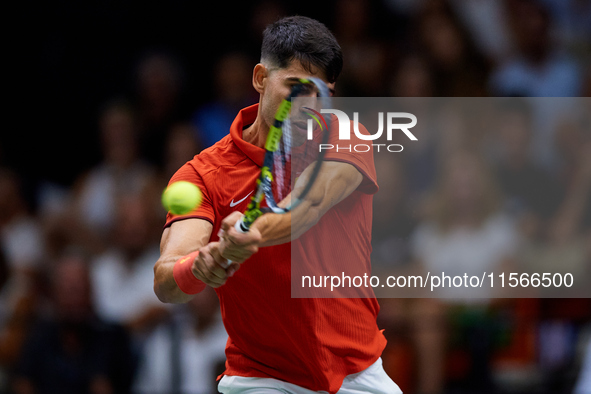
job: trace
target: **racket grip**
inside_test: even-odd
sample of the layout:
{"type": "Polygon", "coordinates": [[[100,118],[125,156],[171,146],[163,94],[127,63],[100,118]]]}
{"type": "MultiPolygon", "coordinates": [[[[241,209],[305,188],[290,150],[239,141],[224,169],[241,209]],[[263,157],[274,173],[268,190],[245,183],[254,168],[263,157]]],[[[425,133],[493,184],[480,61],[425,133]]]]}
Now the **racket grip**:
{"type": "MultiPolygon", "coordinates": [[[[235,230],[241,233],[246,233],[248,232],[248,228],[246,228],[243,222],[242,218],[236,222],[234,226],[235,230]]],[[[234,261],[229,260],[228,259],[226,268],[229,268],[233,262],[234,261]]]]}
{"type": "Polygon", "coordinates": [[[245,225],[242,219],[242,218],[236,222],[234,227],[236,231],[240,232],[241,233],[247,233],[249,230],[245,225]]]}

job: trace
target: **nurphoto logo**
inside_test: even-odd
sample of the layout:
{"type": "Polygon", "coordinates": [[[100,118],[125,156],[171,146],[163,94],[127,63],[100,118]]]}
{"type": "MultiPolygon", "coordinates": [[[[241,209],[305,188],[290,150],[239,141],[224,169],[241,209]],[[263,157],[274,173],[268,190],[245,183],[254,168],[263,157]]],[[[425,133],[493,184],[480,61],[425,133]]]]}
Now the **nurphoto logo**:
{"type": "MultiPolygon", "coordinates": [[[[410,113],[402,112],[378,112],[378,130],[373,134],[364,134],[359,131],[359,112],[353,112],[353,122],[351,122],[349,117],[345,112],[335,109],[321,109],[320,113],[313,111],[318,117],[323,118],[320,114],[332,114],[336,116],[339,124],[339,141],[351,141],[351,123],[353,126],[353,131],[359,140],[368,141],[374,141],[382,137],[385,128],[387,141],[392,141],[394,132],[399,131],[403,132],[411,141],[417,141],[416,136],[409,130],[417,124],[417,120],[416,116],[410,113]],[[410,121],[400,123],[401,118],[410,121]]],[[[403,146],[399,144],[371,143],[373,144],[319,144],[319,151],[326,150],[363,152],[367,152],[373,148],[379,151],[384,148],[389,152],[402,152],[403,146]]],[[[313,124],[312,119],[308,119],[308,140],[313,139],[313,124]]],[[[317,117],[309,113],[319,124],[317,117]]]]}

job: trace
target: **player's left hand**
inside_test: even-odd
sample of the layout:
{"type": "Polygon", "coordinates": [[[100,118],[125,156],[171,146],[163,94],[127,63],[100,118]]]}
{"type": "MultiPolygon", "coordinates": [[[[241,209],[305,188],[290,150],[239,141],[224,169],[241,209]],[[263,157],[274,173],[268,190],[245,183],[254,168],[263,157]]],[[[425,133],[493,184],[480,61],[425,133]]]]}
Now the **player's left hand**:
{"type": "Polygon", "coordinates": [[[234,212],[223,220],[218,234],[220,241],[219,251],[222,257],[237,263],[241,263],[250,258],[253,254],[257,252],[262,238],[260,232],[255,228],[251,228],[249,232],[245,233],[241,233],[234,228],[235,224],[242,216],[242,212],[234,212]]]}

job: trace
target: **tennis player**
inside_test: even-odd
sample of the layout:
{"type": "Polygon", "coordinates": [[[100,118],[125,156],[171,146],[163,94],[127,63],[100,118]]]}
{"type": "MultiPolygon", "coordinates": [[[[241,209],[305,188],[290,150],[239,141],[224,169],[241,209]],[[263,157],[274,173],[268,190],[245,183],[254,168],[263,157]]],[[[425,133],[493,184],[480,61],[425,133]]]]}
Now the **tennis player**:
{"type": "Polygon", "coordinates": [[[260,63],[254,67],[252,82],[260,97],[259,103],[241,110],[234,121],[227,136],[180,168],[170,182],[185,180],[197,184],[203,192],[203,203],[193,212],[180,216],[168,214],[161,242],[161,256],[155,266],[154,290],[162,302],[186,302],[207,285],[216,289],[220,302],[223,321],[229,336],[226,348],[226,368],[217,387],[223,394],[248,393],[305,393],[326,392],[332,394],[374,393],[387,394],[400,393],[400,389],[384,372],[380,356],[387,342],[376,323],[379,306],[375,297],[363,298],[291,298],[291,248],[299,248],[312,262],[326,258],[338,248],[339,253],[353,257],[369,273],[372,194],[378,191],[372,153],[342,152],[327,156],[322,170],[309,195],[312,204],[296,218],[289,214],[265,214],[256,220],[247,234],[236,232],[234,225],[244,211],[255,188],[265,152],[263,146],[279,104],[299,78],[314,76],[323,79],[332,90],[342,67],[342,53],[336,39],[324,25],[307,17],[297,16],[282,19],[268,27],[264,33],[260,63]],[[330,237],[321,241],[306,232],[311,226],[330,237]]]}

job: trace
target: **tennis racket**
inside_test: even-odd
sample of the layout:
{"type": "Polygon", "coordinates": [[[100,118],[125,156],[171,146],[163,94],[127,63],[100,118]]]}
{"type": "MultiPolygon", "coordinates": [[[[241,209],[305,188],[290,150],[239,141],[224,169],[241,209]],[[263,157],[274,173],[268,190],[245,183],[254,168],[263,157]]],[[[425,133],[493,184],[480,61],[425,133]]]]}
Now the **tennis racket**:
{"type": "Polygon", "coordinates": [[[292,86],[290,94],[281,101],[265,143],[265,157],[257,183],[257,188],[242,218],[236,223],[235,228],[242,233],[247,232],[258,217],[268,212],[283,214],[291,211],[303,202],[311,189],[319,174],[324,157],[320,144],[327,144],[329,139],[330,116],[325,117],[319,113],[322,108],[331,108],[331,101],[328,86],[318,78],[311,77],[300,79],[292,86]],[[277,203],[285,200],[289,202],[282,204],[277,203]],[[267,206],[261,206],[264,200],[267,206]]]}

